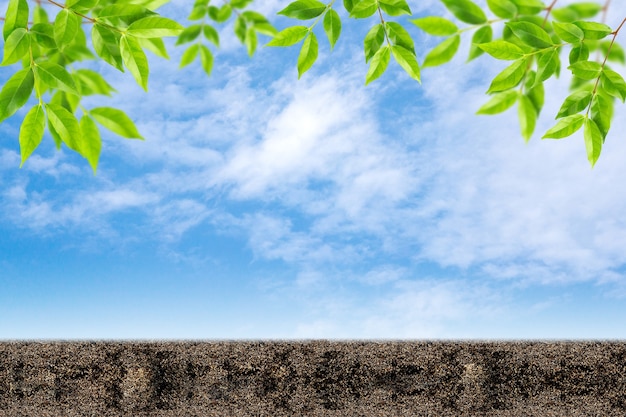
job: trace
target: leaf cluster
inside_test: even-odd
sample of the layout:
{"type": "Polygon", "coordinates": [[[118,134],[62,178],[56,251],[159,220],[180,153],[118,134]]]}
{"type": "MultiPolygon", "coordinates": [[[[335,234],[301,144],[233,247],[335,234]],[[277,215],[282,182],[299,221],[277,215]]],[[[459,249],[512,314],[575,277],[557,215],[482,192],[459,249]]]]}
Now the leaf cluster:
{"type": "Polygon", "coordinates": [[[3,30],[4,45],[1,66],[18,66],[0,91],[0,122],[12,116],[34,96],[35,102],[26,113],[20,128],[19,137],[22,165],[40,144],[47,128],[58,149],[65,146],[83,156],[96,172],[101,150],[101,140],[99,126],[125,138],[143,139],[132,120],[121,110],[109,107],[86,108],[80,103],[84,97],[95,95],[110,96],[115,90],[99,73],[87,68],[78,68],[80,61],[100,59],[121,71],[128,70],[142,88],[147,90],[149,70],[145,49],[167,58],[162,37],[177,36],[184,28],[177,22],[159,15],[150,8],[157,8],[159,1],[143,1],[141,5],[109,0],[70,0],[64,5],[50,4],[56,7],[56,15],[50,17],[50,11],[38,3],[32,9],[26,0],[10,0],[5,15],[3,30]],[[91,49],[87,43],[85,28],[91,26],[91,49]]]}
{"type": "Polygon", "coordinates": [[[184,45],[180,68],[198,60],[208,76],[214,67],[214,48],[219,48],[221,28],[231,24],[235,35],[252,57],[258,49],[260,36],[270,37],[269,47],[300,46],[296,65],[299,79],[314,65],[319,55],[318,33],[323,31],[331,51],[339,41],[346,18],[371,22],[363,37],[363,53],[368,68],[365,78],[366,85],[382,76],[393,59],[411,79],[420,82],[422,69],[448,64],[458,53],[464,36],[472,36],[467,62],[483,56],[505,62],[502,70],[493,78],[486,92],[490,97],[477,113],[483,115],[500,114],[515,106],[522,136],[528,141],[533,135],[545,101],[545,82],[564,73],[571,77],[571,94],[565,98],[556,116],[556,123],[542,138],[559,139],[570,136],[582,128],[588,158],[592,166],[596,163],[611,126],[615,100],[626,101],[626,81],[611,63],[626,64],[626,54],[616,39],[624,23],[614,30],[598,19],[598,14],[609,6],[590,1],[579,1],[559,8],[554,0],[548,6],[541,0],[487,0],[485,9],[471,0],[439,0],[446,11],[444,15],[414,16],[407,0],[344,0],[341,8],[335,0],[325,3],[319,0],[294,0],[277,13],[297,23],[277,31],[265,16],[249,8],[254,0],[227,0],[217,5],[208,0],[196,0],[191,9],[186,27],[158,13],[157,9],[170,0],[67,0],[64,5],[51,0],[36,1],[31,8],[26,0],[9,0],[2,30],[4,44],[1,65],[12,68],[13,72],[0,91],[0,123],[26,106],[19,136],[22,164],[37,149],[47,129],[58,148],[65,146],[86,158],[95,173],[102,147],[99,129],[103,127],[125,138],[142,139],[132,120],[121,110],[108,107],[84,108],[82,98],[93,95],[109,96],[116,91],[98,72],[80,64],[85,61],[100,60],[122,72],[128,72],[144,90],[148,90],[149,68],[147,51],[167,60],[168,54],[163,38],[176,37],[176,45],[184,45]],[[420,65],[412,31],[439,40],[434,48],[426,51],[420,65]]]}

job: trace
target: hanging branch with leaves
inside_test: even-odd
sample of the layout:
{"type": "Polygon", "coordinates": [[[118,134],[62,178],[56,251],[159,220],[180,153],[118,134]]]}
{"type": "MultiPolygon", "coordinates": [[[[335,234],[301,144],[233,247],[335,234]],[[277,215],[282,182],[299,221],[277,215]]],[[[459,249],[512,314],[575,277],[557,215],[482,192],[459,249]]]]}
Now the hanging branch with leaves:
{"type": "Polygon", "coordinates": [[[605,24],[610,8],[610,0],[602,4],[586,1],[558,7],[558,0],[554,0],[548,5],[539,0],[487,0],[487,8],[483,9],[471,0],[440,0],[451,16],[423,16],[414,18],[407,0],[343,0],[343,10],[338,10],[335,0],[326,4],[316,0],[295,0],[277,13],[299,23],[277,31],[265,16],[249,8],[254,0],[227,0],[219,5],[211,4],[210,0],[196,0],[185,26],[155,11],[170,0],[67,0],[64,4],[53,0],[36,0],[30,7],[27,0],[10,0],[6,12],[2,18],[4,45],[1,65],[12,71],[0,92],[0,122],[12,117],[24,106],[31,106],[22,120],[19,136],[22,166],[39,145],[47,130],[58,148],[65,146],[86,158],[95,174],[101,150],[99,126],[128,139],[142,139],[132,120],[121,110],[109,107],[86,108],[81,104],[83,97],[95,95],[109,96],[116,91],[99,73],[79,63],[100,60],[123,72],[127,70],[144,90],[148,91],[149,67],[146,50],[166,60],[169,56],[162,38],[177,37],[176,45],[186,45],[179,67],[186,67],[198,59],[207,76],[211,74],[214,63],[213,49],[220,46],[219,28],[232,21],[235,34],[251,57],[258,48],[260,35],[269,38],[267,46],[288,47],[301,44],[296,66],[299,79],[313,66],[319,55],[318,31],[324,31],[331,51],[340,39],[343,14],[350,19],[371,20],[373,26],[364,34],[363,45],[365,61],[368,66],[365,85],[383,76],[392,58],[411,79],[420,82],[421,69],[447,64],[459,51],[462,35],[471,34],[468,62],[485,54],[498,60],[511,62],[490,82],[486,92],[491,98],[476,112],[481,116],[501,113],[516,105],[521,134],[527,142],[532,136],[544,104],[546,81],[565,72],[571,79],[571,94],[566,97],[556,116],[556,124],[541,136],[546,139],[562,139],[582,129],[588,158],[592,167],[597,162],[610,129],[616,100],[626,101],[626,83],[622,75],[609,64],[626,64],[624,50],[617,41],[626,19],[614,29],[605,24]],[[425,57],[420,66],[411,30],[443,39],[425,57]]]}

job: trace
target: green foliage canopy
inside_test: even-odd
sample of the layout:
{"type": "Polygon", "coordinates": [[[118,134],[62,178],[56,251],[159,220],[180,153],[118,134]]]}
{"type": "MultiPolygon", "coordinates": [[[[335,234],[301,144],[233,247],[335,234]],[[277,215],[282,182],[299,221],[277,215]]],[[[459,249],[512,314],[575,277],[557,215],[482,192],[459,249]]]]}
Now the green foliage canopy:
{"type": "Polygon", "coordinates": [[[0,122],[14,115],[20,108],[32,105],[23,119],[19,134],[22,166],[40,144],[47,129],[58,148],[65,146],[83,156],[96,172],[101,149],[99,126],[125,138],[143,139],[132,120],[120,110],[108,107],[86,108],[81,104],[83,97],[94,95],[109,96],[116,91],[98,72],[73,65],[79,61],[101,60],[121,71],[128,71],[143,90],[148,90],[150,72],[146,51],[168,59],[164,37],[177,37],[176,45],[185,47],[180,64],[181,68],[198,60],[207,75],[211,74],[214,59],[212,49],[220,45],[218,27],[233,19],[235,34],[252,57],[258,48],[260,36],[267,38],[267,47],[290,47],[299,45],[300,50],[296,65],[299,78],[309,70],[318,58],[319,44],[316,28],[319,23],[331,50],[340,39],[343,15],[349,19],[366,19],[373,24],[363,39],[365,62],[369,66],[364,83],[372,83],[384,73],[393,59],[413,80],[420,82],[420,69],[446,64],[459,52],[461,36],[472,35],[468,62],[485,54],[495,59],[510,62],[491,82],[486,92],[490,97],[476,113],[480,115],[495,115],[517,105],[521,134],[527,142],[531,137],[544,104],[546,81],[563,73],[571,78],[571,93],[564,101],[556,116],[556,123],[542,138],[560,139],[570,136],[582,128],[588,159],[592,167],[597,161],[611,126],[615,100],[626,101],[626,80],[610,64],[626,64],[625,50],[615,41],[626,20],[614,29],[604,23],[611,2],[582,1],[561,6],[554,0],[547,5],[540,0],[488,0],[485,10],[471,0],[440,0],[455,20],[440,16],[413,17],[407,0],[343,0],[343,11],[338,12],[335,0],[325,3],[318,0],[294,0],[277,13],[295,20],[293,25],[278,32],[266,17],[250,8],[254,0],[225,0],[219,7],[208,0],[195,0],[185,26],[156,12],[167,0],[68,0],[63,4],[53,0],[10,0],[3,18],[3,57],[0,65],[9,67],[13,72],[0,90],[0,122]],[[411,32],[417,30],[441,39],[420,64],[411,32]]]}

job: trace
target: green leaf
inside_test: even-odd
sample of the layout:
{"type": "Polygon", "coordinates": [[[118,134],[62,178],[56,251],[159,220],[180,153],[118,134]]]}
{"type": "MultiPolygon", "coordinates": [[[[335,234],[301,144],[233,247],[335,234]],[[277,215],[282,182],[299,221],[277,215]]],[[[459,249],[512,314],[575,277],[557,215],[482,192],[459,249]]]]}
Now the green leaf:
{"type": "Polygon", "coordinates": [[[580,43],[572,48],[569,54],[569,61],[570,65],[574,64],[581,61],[587,61],[589,57],[589,49],[587,45],[583,43],[580,43]]]}
{"type": "Polygon", "coordinates": [[[165,44],[162,38],[137,38],[141,47],[148,50],[157,56],[165,59],[169,59],[169,57],[166,49],[165,44]]]}
{"type": "Polygon", "coordinates": [[[20,128],[19,137],[21,160],[20,168],[24,163],[40,144],[43,138],[45,127],[45,116],[42,105],[38,104],[32,108],[25,117],[20,128]]]}
{"type": "MultiPolygon", "coordinates": [[[[36,26],[36,24],[50,24],[50,20],[47,13],[45,9],[39,5],[35,6],[33,22],[36,26]]],[[[5,22],[5,26],[6,28],[6,24],[5,22]]],[[[28,19],[25,20],[28,21],[28,19]]]]}
{"type": "Polygon", "coordinates": [[[74,113],[80,101],[80,97],[74,94],[70,94],[63,91],[56,91],[53,96],[49,103],[50,104],[58,105],[65,108],[72,113],[74,113]]]}
{"type": "Polygon", "coordinates": [[[587,19],[595,16],[602,10],[602,6],[600,4],[592,2],[581,2],[575,3],[567,6],[576,12],[579,18],[583,18],[587,19]]]}
{"type": "Polygon", "coordinates": [[[348,13],[352,13],[352,10],[354,6],[353,2],[355,1],[353,0],[343,0],[344,7],[348,13]]]}
{"type": "Polygon", "coordinates": [[[234,27],[234,32],[242,44],[245,41],[247,29],[247,21],[240,16],[235,20],[234,27]]]}
{"type": "Polygon", "coordinates": [[[298,75],[298,79],[313,65],[317,58],[318,54],[318,43],[315,34],[311,31],[304,41],[301,49],[299,55],[297,63],[298,75]]]}
{"type": "Polygon", "coordinates": [[[147,58],[136,38],[126,36],[122,36],[120,42],[120,50],[124,64],[129,70],[139,85],[147,92],[148,87],[148,82],[149,70],[147,58]]]}
{"type": "Polygon", "coordinates": [[[504,60],[516,60],[521,59],[524,55],[524,51],[516,45],[507,41],[499,40],[494,41],[477,45],[481,49],[490,55],[497,59],[504,60]]]}
{"type": "Polygon", "coordinates": [[[34,76],[31,68],[25,68],[12,75],[5,83],[0,92],[0,123],[11,116],[28,101],[34,87],[34,76]]]}
{"type": "Polygon", "coordinates": [[[36,43],[45,48],[50,49],[54,49],[57,47],[56,42],[54,39],[54,33],[53,26],[49,23],[37,23],[32,26],[30,30],[31,35],[36,43]]]}
{"type": "Polygon", "coordinates": [[[527,143],[530,139],[535,129],[537,119],[538,115],[537,111],[534,105],[530,99],[525,95],[520,95],[518,102],[518,116],[520,124],[521,133],[527,143]]]}
{"type": "Polygon", "coordinates": [[[492,41],[493,35],[493,31],[491,26],[485,26],[478,29],[474,34],[472,38],[472,42],[468,59],[470,61],[482,55],[484,51],[480,49],[478,45],[492,41]]]}
{"type": "Polygon", "coordinates": [[[54,128],[54,126],[49,123],[48,124],[48,130],[50,133],[52,137],[55,144],[57,150],[60,150],[62,146],[63,142],[61,138],[54,128]]]}
{"type": "Polygon", "coordinates": [[[545,5],[542,1],[538,0],[511,0],[516,5],[519,15],[533,15],[541,12],[546,9],[545,5]]]}
{"type": "Polygon", "coordinates": [[[584,36],[586,40],[596,40],[601,39],[605,37],[613,32],[611,28],[607,25],[602,23],[591,22],[585,21],[577,21],[573,23],[578,27],[584,32],[584,36]]]}
{"type": "Polygon", "coordinates": [[[514,3],[509,0],[487,0],[487,4],[489,8],[497,17],[505,19],[510,19],[514,17],[517,12],[517,8],[514,3]]]}
{"type": "Polygon", "coordinates": [[[437,66],[449,62],[454,56],[458,50],[460,43],[460,35],[455,35],[445,40],[434,48],[432,51],[430,51],[426,57],[422,66],[425,68],[428,67],[437,66]]]}
{"type": "Polygon", "coordinates": [[[542,82],[535,85],[534,80],[535,75],[534,71],[530,71],[526,77],[527,79],[525,88],[527,89],[526,95],[531,101],[537,110],[537,114],[541,113],[545,100],[545,90],[542,82]]]}
{"type": "Polygon", "coordinates": [[[588,2],[584,2],[567,5],[567,6],[552,10],[552,14],[555,19],[565,22],[572,22],[576,20],[591,18],[596,15],[602,10],[602,6],[596,3],[588,2]]]}
{"type": "Polygon", "coordinates": [[[73,73],[73,77],[77,82],[77,86],[81,95],[89,95],[98,94],[110,96],[115,90],[100,74],[92,70],[86,69],[79,69],[73,73]]]}
{"type": "Polygon", "coordinates": [[[225,4],[219,8],[214,6],[210,6],[208,10],[209,17],[215,21],[221,23],[226,22],[230,17],[232,13],[232,9],[229,4],[225,4]]]}
{"type": "Polygon", "coordinates": [[[572,22],[579,19],[579,17],[577,13],[568,7],[564,7],[560,8],[556,8],[552,10],[551,14],[553,18],[557,21],[564,22],[572,22]]]}
{"type": "Polygon", "coordinates": [[[384,73],[387,68],[390,58],[390,48],[387,44],[378,50],[374,55],[371,60],[369,69],[366,75],[366,85],[378,78],[384,73]]]}
{"type": "Polygon", "coordinates": [[[501,113],[507,110],[514,105],[519,96],[518,92],[514,90],[511,90],[500,93],[494,94],[492,98],[480,108],[477,112],[477,114],[482,115],[493,115],[501,113]]]}
{"type": "Polygon", "coordinates": [[[212,71],[214,59],[212,54],[209,48],[204,45],[200,45],[200,54],[201,62],[203,69],[207,75],[210,75],[212,71]]]}
{"type": "Polygon", "coordinates": [[[553,27],[555,32],[559,38],[566,42],[571,43],[578,43],[582,41],[585,35],[581,28],[571,23],[565,23],[553,22],[553,27]]]}
{"type": "Polygon", "coordinates": [[[308,34],[309,30],[306,26],[293,26],[285,29],[278,33],[266,46],[290,46],[295,44],[302,40],[308,34]]]}
{"type": "Polygon", "coordinates": [[[193,21],[196,20],[200,20],[204,18],[208,13],[208,9],[206,4],[195,4],[192,9],[189,16],[188,15],[188,19],[193,21]]]}
{"type": "Polygon", "coordinates": [[[623,77],[618,73],[614,71],[607,68],[604,68],[601,78],[602,82],[602,86],[608,94],[619,99],[623,102],[626,100],[626,83],[623,77]]]}
{"type": "Polygon", "coordinates": [[[73,113],[72,113],[63,107],[53,104],[47,104],[46,109],[49,125],[63,142],[71,149],[78,152],[80,151],[81,134],[78,122],[73,113]]]}
{"type": "Polygon", "coordinates": [[[120,49],[120,42],[121,38],[119,34],[110,30],[108,28],[98,24],[94,24],[92,30],[92,41],[96,52],[103,60],[119,70],[123,72],[124,70],[122,57],[120,49]]]}
{"type": "Polygon", "coordinates": [[[577,91],[572,94],[565,99],[557,115],[557,118],[560,118],[578,113],[588,107],[594,94],[590,91],[577,91]]]}
{"type": "Polygon", "coordinates": [[[564,138],[570,136],[580,129],[583,125],[585,120],[585,116],[578,114],[573,114],[559,120],[556,125],[547,131],[541,139],[559,139],[564,138]]]}
{"type": "Polygon", "coordinates": [[[231,3],[232,7],[240,9],[242,9],[249,5],[249,4],[253,2],[253,0],[232,0],[231,3]]]}
{"type": "Polygon", "coordinates": [[[207,24],[203,26],[203,32],[205,39],[206,39],[214,44],[214,45],[219,46],[220,42],[219,39],[219,35],[217,31],[214,27],[207,24]]]}
{"type": "Polygon", "coordinates": [[[487,17],[481,8],[470,0],[441,0],[447,9],[456,17],[463,22],[471,24],[482,24],[487,22],[487,17]]]}
{"type": "Polygon", "coordinates": [[[548,51],[541,54],[540,55],[537,61],[537,73],[535,81],[535,85],[544,81],[551,77],[554,73],[555,74],[559,66],[559,56],[557,48],[553,48],[548,51]]]}
{"type": "Polygon", "coordinates": [[[385,22],[385,27],[387,32],[387,36],[392,44],[396,45],[401,46],[415,54],[415,49],[414,42],[410,35],[403,26],[396,22],[387,21],[389,22],[385,22]]]}
{"type": "Polygon", "coordinates": [[[106,6],[99,10],[97,14],[96,22],[104,20],[115,25],[119,21],[129,24],[144,17],[157,14],[147,8],[137,4],[129,4],[125,2],[119,2],[121,3],[106,6]]]}
{"type": "Polygon", "coordinates": [[[605,138],[611,126],[611,123],[614,111],[613,98],[600,93],[601,94],[596,94],[592,100],[591,107],[591,112],[592,118],[597,125],[605,138]]]}
{"type": "Polygon", "coordinates": [[[82,28],[79,28],[72,42],[68,47],[63,50],[63,56],[66,57],[69,62],[85,60],[91,60],[95,59],[95,57],[87,46],[86,40],[86,36],[82,28]]]}
{"type": "Polygon", "coordinates": [[[99,0],[68,0],[65,5],[66,7],[79,12],[85,13],[95,7],[99,2],[99,0]]]}
{"type": "Polygon", "coordinates": [[[266,23],[254,23],[253,26],[254,29],[257,33],[272,37],[273,37],[279,32],[268,22],[266,23]]]}
{"type": "Polygon", "coordinates": [[[395,59],[410,77],[414,79],[419,82],[421,82],[420,77],[420,69],[415,54],[407,49],[399,45],[394,45],[391,47],[391,51],[395,59]]]}
{"type": "Polygon", "coordinates": [[[27,30],[22,28],[17,28],[10,34],[5,43],[4,48],[4,54],[2,62],[0,65],[4,66],[13,64],[21,60],[28,52],[31,45],[31,37],[27,30]]]}
{"type": "Polygon", "coordinates": [[[88,115],[84,115],[81,119],[79,125],[81,133],[80,154],[87,159],[95,175],[97,171],[98,162],[101,151],[101,139],[99,130],[96,124],[88,115]]]}
{"type": "Polygon", "coordinates": [[[200,46],[202,44],[195,43],[190,46],[185,51],[182,55],[180,64],[180,68],[182,68],[188,65],[194,61],[198,55],[199,54],[200,46]]]}
{"type": "Polygon", "coordinates": [[[255,12],[251,10],[246,10],[239,15],[247,21],[255,24],[269,24],[269,22],[267,18],[263,15],[257,12],[255,12]]]}
{"type": "Polygon", "coordinates": [[[20,28],[25,29],[27,28],[29,17],[29,8],[26,0],[9,0],[7,10],[4,17],[3,36],[4,40],[6,41],[11,33],[16,29],[20,28]]]}
{"type": "Polygon", "coordinates": [[[584,136],[588,159],[592,167],[593,167],[599,158],[604,140],[604,137],[598,126],[594,120],[590,119],[585,119],[584,126],[584,136]]]}
{"type": "Polygon", "coordinates": [[[412,13],[408,4],[406,0],[378,0],[378,3],[381,9],[386,13],[391,16],[398,16],[406,14],[411,15],[412,13]]]}
{"type": "Polygon", "coordinates": [[[99,124],[122,137],[127,138],[143,139],[132,120],[121,110],[108,107],[99,107],[91,110],[89,113],[99,124]]]}
{"type": "Polygon", "coordinates": [[[279,15],[283,15],[291,18],[303,20],[312,19],[321,15],[326,10],[326,5],[317,0],[296,0],[291,3],[285,8],[278,12],[279,15]]]}
{"type": "Polygon", "coordinates": [[[527,59],[519,59],[499,73],[493,80],[487,92],[488,93],[500,92],[514,87],[520,83],[527,69],[527,59]]]}
{"type": "Polygon", "coordinates": [[[180,35],[184,29],[180,24],[170,19],[158,16],[150,16],[134,21],[127,29],[127,33],[138,38],[160,38],[180,35]]]}
{"type": "Polygon", "coordinates": [[[60,50],[65,49],[70,44],[71,44],[79,29],[81,21],[80,17],[68,9],[62,9],[57,15],[54,22],[54,38],[57,45],[60,50]]]}
{"type": "Polygon", "coordinates": [[[456,24],[444,18],[435,16],[431,16],[427,17],[421,18],[411,20],[411,22],[428,34],[435,36],[449,36],[457,33],[459,30],[456,24]]]}
{"type": "Polygon", "coordinates": [[[333,9],[329,9],[327,13],[325,14],[323,24],[325,33],[328,39],[331,49],[333,49],[340,35],[342,26],[340,18],[338,13],[333,9]]]}
{"type": "Polygon", "coordinates": [[[568,69],[570,69],[575,76],[584,80],[592,80],[597,78],[601,75],[602,68],[601,64],[593,61],[579,61],[574,64],[569,66],[568,69]]]}
{"type": "Polygon", "coordinates": [[[350,12],[350,17],[355,18],[366,18],[372,16],[377,10],[377,4],[376,0],[360,0],[358,1],[354,1],[354,5],[350,12]]]}
{"type": "Polygon", "coordinates": [[[64,67],[48,61],[42,61],[35,64],[35,73],[40,80],[45,83],[48,87],[61,90],[72,94],[79,95],[79,93],[76,87],[74,80],[64,67]]]}
{"type": "Polygon", "coordinates": [[[622,64],[626,64],[626,54],[624,50],[620,45],[615,42],[608,41],[600,42],[600,48],[604,55],[604,56],[608,56],[607,60],[617,62],[622,64]]]}
{"type": "Polygon", "coordinates": [[[368,62],[379,50],[384,42],[384,38],[385,34],[384,28],[382,24],[377,24],[370,29],[366,35],[364,39],[364,51],[366,62],[368,62]]]}
{"type": "Polygon", "coordinates": [[[540,26],[528,21],[519,21],[517,22],[507,22],[506,25],[522,41],[529,46],[541,49],[553,46],[553,42],[549,34],[540,26]]]}
{"type": "Polygon", "coordinates": [[[256,32],[255,32],[253,27],[251,27],[246,30],[246,34],[244,39],[244,43],[246,46],[248,53],[249,56],[252,57],[256,49],[258,42],[256,32]]]}

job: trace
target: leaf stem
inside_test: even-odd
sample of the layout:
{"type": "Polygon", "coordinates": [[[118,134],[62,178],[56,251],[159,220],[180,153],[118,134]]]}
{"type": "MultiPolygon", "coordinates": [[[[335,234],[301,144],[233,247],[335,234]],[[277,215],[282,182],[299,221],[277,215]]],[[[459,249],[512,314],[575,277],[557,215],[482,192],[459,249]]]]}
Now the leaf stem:
{"type": "Polygon", "coordinates": [[[547,23],[549,17],[554,7],[558,1],[559,0],[553,0],[551,4],[546,8],[546,15],[543,22],[542,27],[543,29],[547,23]]]}
{"type": "Polygon", "coordinates": [[[332,7],[334,4],[335,0],[332,0],[331,2],[326,5],[326,8],[324,12],[317,17],[309,28],[309,32],[311,32],[313,29],[325,15],[332,7]]]}
{"type": "MultiPolygon", "coordinates": [[[[96,19],[90,17],[80,13],[68,8],[70,11],[78,16],[79,16],[88,21],[95,24],[96,23],[96,19]]],[[[51,0],[47,0],[49,3],[54,5],[60,8],[65,9],[67,8],[66,6],[56,2],[57,1],[51,0]]],[[[41,2],[37,1],[38,5],[39,4],[41,2]]]]}
{"type": "Polygon", "coordinates": [[[376,3],[378,12],[383,29],[385,37],[386,40],[389,47],[391,47],[391,43],[388,35],[386,26],[385,25],[385,21],[382,14],[382,10],[381,9],[378,0],[376,3]]]}
{"type": "Polygon", "coordinates": [[[602,10],[602,23],[606,23],[608,12],[611,2],[611,0],[606,0],[605,4],[604,5],[601,10],[602,10]]]}
{"type": "Polygon", "coordinates": [[[597,94],[597,90],[605,67],[613,46],[615,42],[617,36],[622,28],[626,23],[626,17],[623,20],[616,30],[612,33],[613,37],[610,43],[601,66],[600,75],[596,79],[592,93],[592,98],[586,112],[586,117],[588,117],[591,107],[593,100],[597,94]]]}

